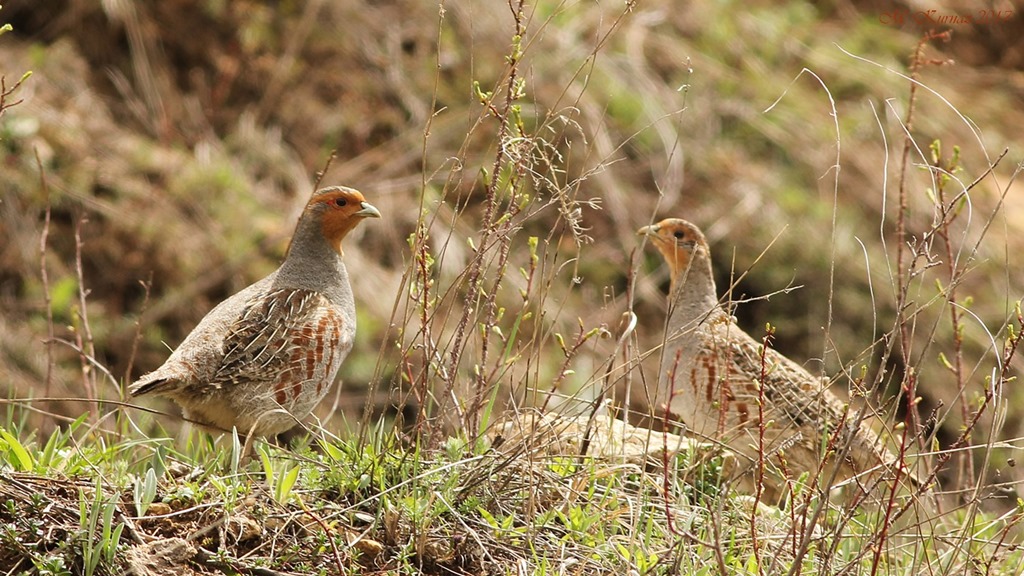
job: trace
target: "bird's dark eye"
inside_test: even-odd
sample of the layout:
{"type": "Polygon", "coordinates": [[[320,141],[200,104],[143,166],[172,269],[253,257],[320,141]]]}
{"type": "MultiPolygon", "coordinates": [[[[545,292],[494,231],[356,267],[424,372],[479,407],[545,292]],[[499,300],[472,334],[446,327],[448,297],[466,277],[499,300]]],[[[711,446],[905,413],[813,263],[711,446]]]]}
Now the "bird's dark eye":
{"type": "Polygon", "coordinates": [[[675,231],[673,235],[677,239],[683,239],[685,235],[683,231],[675,231]]]}
{"type": "Polygon", "coordinates": [[[344,198],[339,198],[335,199],[334,204],[338,207],[343,207],[347,205],[347,200],[344,198]]]}

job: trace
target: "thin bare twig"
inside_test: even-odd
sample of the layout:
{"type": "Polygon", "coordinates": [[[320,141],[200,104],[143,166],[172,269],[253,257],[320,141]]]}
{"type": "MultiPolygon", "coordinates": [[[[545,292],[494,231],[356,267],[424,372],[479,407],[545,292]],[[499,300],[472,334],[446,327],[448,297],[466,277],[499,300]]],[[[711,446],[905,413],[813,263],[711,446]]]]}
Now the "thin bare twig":
{"type": "Polygon", "coordinates": [[[55,337],[52,302],[46,260],[48,235],[51,218],[51,209],[49,187],[39,154],[38,149],[34,147],[33,150],[40,179],[40,185],[44,195],[45,210],[42,230],[40,235],[39,250],[40,274],[46,311],[47,325],[46,356],[46,367],[44,395],[51,396],[54,364],[53,351],[53,344],[55,337]]]}
{"type": "Polygon", "coordinates": [[[90,401],[90,412],[94,421],[99,418],[98,393],[92,359],[95,359],[95,346],[88,318],[87,301],[89,291],[85,286],[84,273],[82,261],[82,252],[83,244],[81,232],[83,227],[88,221],[88,217],[83,213],[76,221],[74,234],[75,244],[75,267],[78,284],[78,317],[81,323],[74,331],[75,343],[79,351],[80,365],[83,386],[86,396],[90,401]]]}
{"type": "Polygon", "coordinates": [[[144,288],[144,296],[139,313],[135,323],[135,333],[132,341],[132,345],[124,375],[123,380],[126,384],[132,380],[132,371],[138,350],[138,346],[142,338],[142,319],[145,314],[151,294],[151,290],[153,278],[153,272],[150,270],[147,280],[138,282],[144,288]]]}

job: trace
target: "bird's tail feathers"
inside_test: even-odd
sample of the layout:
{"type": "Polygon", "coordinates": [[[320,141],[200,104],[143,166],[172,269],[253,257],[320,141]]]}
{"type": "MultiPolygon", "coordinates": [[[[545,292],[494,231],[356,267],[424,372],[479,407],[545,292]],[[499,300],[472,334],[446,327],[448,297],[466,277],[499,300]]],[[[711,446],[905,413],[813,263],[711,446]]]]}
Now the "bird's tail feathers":
{"type": "Polygon", "coordinates": [[[175,377],[157,372],[153,372],[145,375],[128,387],[128,392],[132,397],[150,394],[164,394],[175,391],[180,385],[180,379],[175,377]]]}

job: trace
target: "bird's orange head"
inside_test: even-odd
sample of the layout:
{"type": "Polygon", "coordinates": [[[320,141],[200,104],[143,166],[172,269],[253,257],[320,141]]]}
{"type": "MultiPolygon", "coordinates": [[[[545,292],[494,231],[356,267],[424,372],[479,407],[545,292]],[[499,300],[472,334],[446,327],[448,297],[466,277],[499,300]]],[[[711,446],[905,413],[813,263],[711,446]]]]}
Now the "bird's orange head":
{"type": "Polygon", "coordinates": [[[362,194],[358,191],[347,187],[336,186],[318,190],[309,201],[304,211],[302,218],[313,217],[319,219],[321,231],[324,237],[338,253],[342,254],[341,243],[345,236],[361,221],[365,218],[380,218],[381,214],[374,206],[367,202],[362,194]]]}
{"type": "Polygon", "coordinates": [[[676,218],[669,218],[637,230],[637,234],[647,236],[662,255],[669,266],[673,283],[678,276],[686,271],[694,258],[701,257],[707,258],[709,254],[709,248],[704,235],[697,226],[685,220],[676,218]]]}

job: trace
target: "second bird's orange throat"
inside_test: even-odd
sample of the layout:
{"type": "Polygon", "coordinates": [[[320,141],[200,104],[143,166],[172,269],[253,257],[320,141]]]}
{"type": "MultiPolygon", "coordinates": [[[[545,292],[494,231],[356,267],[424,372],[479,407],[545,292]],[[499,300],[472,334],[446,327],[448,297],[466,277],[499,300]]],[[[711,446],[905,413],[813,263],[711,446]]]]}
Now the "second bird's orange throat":
{"type": "Polygon", "coordinates": [[[669,267],[673,291],[686,275],[693,264],[693,259],[708,258],[708,250],[706,242],[702,233],[696,226],[685,220],[677,218],[667,218],[657,223],[641,228],[637,233],[646,235],[662,255],[669,267]]]}
{"type": "Polygon", "coordinates": [[[654,242],[655,246],[663,256],[670,269],[671,286],[674,289],[685,273],[686,275],[691,259],[691,255],[690,251],[677,245],[675,242],[665,239],[659,236],[654,236],[654,242]]]}

